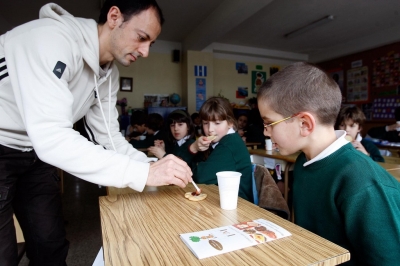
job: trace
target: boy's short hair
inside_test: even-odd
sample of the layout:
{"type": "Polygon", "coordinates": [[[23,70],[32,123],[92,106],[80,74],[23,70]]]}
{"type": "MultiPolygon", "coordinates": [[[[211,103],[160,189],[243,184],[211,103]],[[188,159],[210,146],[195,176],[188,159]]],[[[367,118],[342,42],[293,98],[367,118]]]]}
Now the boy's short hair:
{"type": "Polygon", "coordinates": [[[195,112],[194,113],[193,112],[191,116],[192,122],[198,117],[199,117],[199,113],[195,112]]]}
{"type": "Polygon", "coordinates": [[[148,119],[146,124],[148,128],[156,132],[157,131],[161,129],[163,129],[162,128],[164,121],[163,117],[160,114],[156,113],[152,113],[148,115],[148,119]]]}
{"type": "Polygon", "coordinates": [[[125,0],[106,0],[103,5],[98,20],[98,24],[103,25],[107,20],[107,16],[109,11],[112,6],[117,6],[120,10],[124,18],[124,22],[129,21],[133,16],[138,14],[152,7],[156,12],[158,16],[158,20],[161,26],[164,22],[164,18],[162,12],[160,8],[155,0],[129,0],[131,1],[125,0]]]}
{"type": "Polygon", "coordinates": [[[342,122],[343,122],[348,119],[351,119],[360,126],[362,126],[364,123],[366,118],[364,114],[360,108],[356,106],[345,106],[340,110],[336,123],[335,128],[338,128],[342,122]]]}
{"type": "Polygon", "coordinates": [[[144,124],[146,125],[148,120],[148,118],[147,114],[142,111],[137,110],[137,111],[132,112],[131,118],[130,121],[131,126],[137,125],[141,125],[140,126],[144,124]]]}
{"type": "Polygon", "coordinates": [[[328,125],[334,125],[340,109],[342,96],[340,89],[336,82],[322,70],[314,65],[304,62],[297,62],[286,67],[282,70],[274,74],[268,79],[264,83],[260,88],[257,95],[258,101],[266,101],[269,106],[276,112],[286,117],[304,111],[311,112],[321,124],[328,125]]]}

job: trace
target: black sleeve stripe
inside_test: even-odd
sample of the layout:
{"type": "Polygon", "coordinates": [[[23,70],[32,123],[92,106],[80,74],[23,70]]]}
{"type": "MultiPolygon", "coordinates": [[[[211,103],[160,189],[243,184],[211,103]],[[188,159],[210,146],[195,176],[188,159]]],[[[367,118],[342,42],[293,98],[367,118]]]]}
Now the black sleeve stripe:
{"type": "Polygon", "coordinates": [[[87,133],[88,133],[90,139],[94,144],[99,145],[99,144],[96,140],[94,136],[93,132],[89,126],[88,125],[86,121],[86,117],[83,117],[83,121],[84,125],[85,128],[87,133]]]}
{"type": "Polygon", "coordinates": [[[0,81],[4,78],[5,78],[10,74],[6,73],[0,76],[0,81]]]}
{"type": "Polygon", "coordinates": [[[5,73],[1,74],[0,75],[0,80],[1,80],[7,77],[8,76],[9,76],[8,72],[6,71],[7,67],[7,65],[3,62],[5,62],[5,58],[3,57],[4,58],[0,58],[0,64],[4,63],[4,65],[2,66],[0,66],[0,73],[3,72],[5,73]]]}

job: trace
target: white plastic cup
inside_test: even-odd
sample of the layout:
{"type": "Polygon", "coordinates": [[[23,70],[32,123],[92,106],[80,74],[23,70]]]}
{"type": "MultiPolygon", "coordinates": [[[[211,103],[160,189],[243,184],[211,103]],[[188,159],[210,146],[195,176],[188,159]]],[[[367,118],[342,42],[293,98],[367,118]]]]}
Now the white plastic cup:
{"type": "Polygon", "coordinates": [[[145,140],[146,138],[146,136],[142,135],[140,136],[139,137],[140,140],[145,140]]]}
{"type": "Polygon", "coordinates": [[[239,190],[240,179],[242,174],[239,172],[229,171],[216,172],[218,182],[220,201],[220,205],[222,209],[227,210],[233,210],[237,208],[237,205],[239,190]]]}
{"type": "Polygon", "coordinates": [[[272,140],[270,139],[265,139],[265,142],[266,150],[272,150],[272,140]]]}

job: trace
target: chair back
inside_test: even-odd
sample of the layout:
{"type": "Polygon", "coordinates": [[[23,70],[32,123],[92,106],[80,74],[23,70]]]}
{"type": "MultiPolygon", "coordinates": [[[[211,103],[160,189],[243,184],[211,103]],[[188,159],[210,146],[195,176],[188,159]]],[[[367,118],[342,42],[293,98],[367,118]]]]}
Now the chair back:
{"type": "Polygon", "coordinates": [[[272,177],[269,171],[265,166],[257,164],[253,164],[253,191],[255,203],[258,206],[274,213],[285,219],[290,219],[290,212],[287,203],[277,185],[275,181],[272,177]]]}

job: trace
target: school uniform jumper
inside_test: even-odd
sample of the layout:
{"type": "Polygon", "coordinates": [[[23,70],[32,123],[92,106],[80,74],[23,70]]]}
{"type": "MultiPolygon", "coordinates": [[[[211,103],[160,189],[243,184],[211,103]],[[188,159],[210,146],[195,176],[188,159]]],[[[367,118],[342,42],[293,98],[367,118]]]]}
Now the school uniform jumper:
{"type": "Polygon", "coordinates": [[[166,155],[168,154],[172,154],[180,158],[186,162],[191,168],[192,166],[192,162],[195,155],[189,151],[189,148],[191,144],[195,142],[195,140],[193,139],[187,139],[180,147],[176,142],[172,144],[166,146],[166,155]]]}
{"type": "Polygon", "coordinates": [[[369,154],[370,158],[377,162],[383,162],[385,161],[378,148],[372,141],[368,140],[363,138],[360,142],[364,147],[369,154]]]}
{"type": "Polygon", "coordinates": [[[300,154],[296,161],[294,171],[293,198],[296,224],[329,240],[349,250],[351,254],[351,260],[344,265],[397,265],[400,261],[400,183],[395,179],[384,169],[364,154],[356,150],[349,142],[326,157],[306,166],[302,166],[307,161],[304,153],[300,154]]]}
{"type": "Polygon", "coordinates": [[[253,203],[252,182],[252,168],[249,153],[246,146],[240,136],[236,133],[226,135],[220,140],[218,144],[205,161],[197,163],[193,170],[193,177],[194,181],[200,184],[218,184],[216,173],[222,171],[236,171],[242,173],[239,190],[239,196],[253,203]]]}

